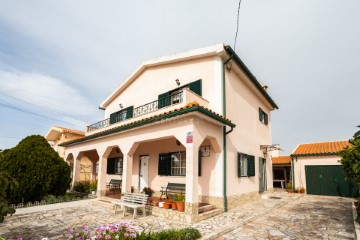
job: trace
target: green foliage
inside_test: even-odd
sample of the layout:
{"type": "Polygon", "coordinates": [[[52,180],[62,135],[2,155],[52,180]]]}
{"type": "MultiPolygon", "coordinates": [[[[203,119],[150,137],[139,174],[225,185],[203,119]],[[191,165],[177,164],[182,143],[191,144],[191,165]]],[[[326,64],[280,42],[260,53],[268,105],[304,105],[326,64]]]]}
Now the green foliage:
{"type": "Polygon", "coordinates": [[[17,184],[8,174],[4,172],[0,172],[0,222],[1,222],[5,219],[3,218],[9,214],[12,215],[14,212],[15,214],[15,209],[8,206],[8,204],[6,198],[6,190],[7,188],[11,188],[17,185],[17,184]]]}
{"type": "Polygon", "coordinates": [[[89,181],[81,181],[76,183],[75,184],[73,190],[77,192],[86,193],[90,193],[91,187],[91,182],[89,181]]]}
{"type": "Polygon", "coordinates": [[[201,236],[199,230],[189,227],[191,228],[178,229],[180,230],[175,229],[165,230],[159,232],[153,233],[143,234],[137,235],[139,236],[135,239],[144,240],[165,240],[169,239],[176,240],[192,240],[199,239],[201,236]]]}
{"type": "Polygon", "coordinates": [[[90,190],[90,191],[94,191],[97,190],[97,182],[98,184],[97,180],[93,180],[95,181],[91,181],[89,186],[90,190]]]}
{"type": "Polygon", "coordinates": [[[175,199],[174,197],[175,202],[184,202],[185,200],[185,196],[182,194],[175,194],[175,199]]]}
{"type": "Polygon", "coordinates": [[[342,151],[340,153],[341,159],[340,161],[344,170],[344,171],[349,178],[353,179],[357,182],[360,183],[360,137],[359,137],[352,139],[348,141],[353,145],[349,147],[347,147],[342,151]]]}
{"type": "Polygon", "coordinates": [[[285,184],[285,189],[292,189],[292,183],[290,182],[285,184]]]}
{"type": "Polygon", "coordinates": [[[9,150],[5,151],[0,163],[0,170],[5,171],[18,182],[18,187],[12,189],[8,188],[7,191],[7,200],[13,203],[33,201],[40,201],[46,194],[63,195],[70,186],[70,169],[66,162],[56,153],[42,136],[36,135],[32,135],[24,139],[15,147],[9,150]]]}

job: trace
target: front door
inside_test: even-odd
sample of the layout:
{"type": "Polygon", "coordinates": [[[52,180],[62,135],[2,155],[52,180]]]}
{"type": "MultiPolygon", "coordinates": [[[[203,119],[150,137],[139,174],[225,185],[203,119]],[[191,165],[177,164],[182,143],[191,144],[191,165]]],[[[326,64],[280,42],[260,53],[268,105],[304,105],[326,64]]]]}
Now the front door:
{"type": "Polygon", "coordinates": [[[145,188],[143,187],[148,187],[148,170],[149,156],[141,156],[140,158],[139,181],[139,192],[143,192],[141,191],[145,188]]]}
{"type": "Polygon", "coordinates": [[[267,190],[266,173],[266,159],[260,157],[259,160],[259,192],[261,193],[266,191],[267,190]]]}

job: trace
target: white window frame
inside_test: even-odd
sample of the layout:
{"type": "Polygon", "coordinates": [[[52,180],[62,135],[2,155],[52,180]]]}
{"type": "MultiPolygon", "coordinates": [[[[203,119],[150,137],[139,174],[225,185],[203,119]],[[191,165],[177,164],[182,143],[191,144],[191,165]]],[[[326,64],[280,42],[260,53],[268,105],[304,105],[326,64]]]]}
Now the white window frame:
{"type": "Polygon", "coordinates": [[[184,152],[179,152],[177,153],[172,153],[171,156],[171,176],[186,176],[186,153],[184,152]]]}

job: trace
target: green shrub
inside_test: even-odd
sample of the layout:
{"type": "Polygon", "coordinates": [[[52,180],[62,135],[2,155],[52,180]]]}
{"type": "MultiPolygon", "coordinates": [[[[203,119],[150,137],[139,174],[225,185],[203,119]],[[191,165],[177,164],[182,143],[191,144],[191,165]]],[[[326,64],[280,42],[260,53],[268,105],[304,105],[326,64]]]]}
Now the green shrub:
{"type": "Polygon", "coordinates": [[[90,193],[91,183],[90,181],[82,181],[75,183],[73,190],[77,192],[86,193],[90,193]]]}
{"type": "Polygon", "coordinates": [[[16,183],[8,174],[4,172],[0,172],[0,222],[2,222],[3,221],[5,216],[9,215],[7,214],[13,215],[11,214],[15,213],[15,209],[8,206],[8,204],[6,198],[6,190],[8,187],[12,187],[17,185],[17,181],[16,183]]]}
{"type": "Polygon", "coordinates": [[[70,168],[66,162],[61,158],[59,156],[42,136],[34,135],[25,138],[15,147],[7,151],[4,151],[0,166],[0,170],[7,172],[11,176],[18,182],[18,186],[12,189],[8,188],[7,191],[7,198],[9,202],[14,203],[33,201],[40,201],[46,194],[60,195],[64,195],[70,184],[70,168]]]}
{"type": "Polygon", "coordinates": [[[136,237],[137,240],[169,240],[167,239],[176,240],[192,240],[199,239],[201,236],[199,230],[190,227],[190,228],[179,229],[175,229],[163,230],[158,232],[152,233],[145,233],[143,232],[136,237]]]}

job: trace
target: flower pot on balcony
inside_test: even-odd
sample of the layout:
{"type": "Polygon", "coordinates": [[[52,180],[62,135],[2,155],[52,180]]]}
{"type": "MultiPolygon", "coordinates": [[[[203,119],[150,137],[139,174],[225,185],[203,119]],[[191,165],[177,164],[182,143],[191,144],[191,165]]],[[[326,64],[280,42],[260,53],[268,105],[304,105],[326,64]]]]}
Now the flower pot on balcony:
{"type": "Polygon", "coordinates": [[[177,210],[177,206],[175,202],[171,203],[171,205],[173,210],[177,210]]]}

